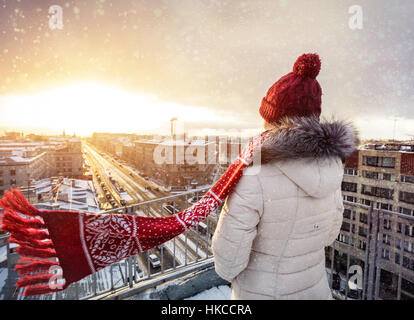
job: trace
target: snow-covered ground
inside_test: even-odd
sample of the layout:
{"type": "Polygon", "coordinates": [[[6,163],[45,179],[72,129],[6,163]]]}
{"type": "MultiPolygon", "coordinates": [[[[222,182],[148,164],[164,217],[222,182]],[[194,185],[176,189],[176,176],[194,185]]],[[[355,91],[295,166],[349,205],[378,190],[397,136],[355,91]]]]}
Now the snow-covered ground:
{"type": "Polygon", "coordinates": [[[230,300],[231,296],[231,289],[229,286],[225,285],[221,285],[221,286],[211,288],[207,290],[201,292],[195,295],[183,300],[230,300]]]}
{"type": "Polygon", "coordinates": [[[7,260],[7,246],[5,245],[0,247],[0,263],[1,263],[7,260]]]}
{"type": "MultiPolygon", "coordinates": [[[[7,280],[8,274],[8,269],[6,268],[0,268],[0,292],[1,292],[1,290],[5,285],[7,280]]],[[[5,295],[4,297],[3,294],[4,293],[0,293],[0,300],[4,300],[5,299],[5,295]]]]}

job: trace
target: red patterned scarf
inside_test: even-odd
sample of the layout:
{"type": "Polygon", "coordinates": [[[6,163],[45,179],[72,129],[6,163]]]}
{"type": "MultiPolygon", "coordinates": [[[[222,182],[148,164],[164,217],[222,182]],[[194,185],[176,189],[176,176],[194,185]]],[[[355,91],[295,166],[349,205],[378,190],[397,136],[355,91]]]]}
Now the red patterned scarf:
{"type": "Polygon", "coordinates": [[[241,178],[244,168],[250,164],[257,148],[261,145],[267,135],[267,131],[250,141],[239,156],[206,194],[195,204],[179,213],[166,217],[147,217],[125,214],[97,214],[60,210],[39,210],[29,203],[19,189],[10,189],[0,201],[0,206],[4,209],[4,213],[0,215],[2,219],[2,230],[10,233],[9,242],[18,244],[17,251],[21,257],[15,268],[20,277],[16,284],[17,288],[24,288],[23,296],[45,294],[64,290],[71,284],[114,263],[146,251],[172,239],[207,218],[210,213],[215,211],[241,178]],[[54,280],[57,276],[52,270],[57,268],[62,268],[62,275],[64,284],[58,285],[54,280]]]}

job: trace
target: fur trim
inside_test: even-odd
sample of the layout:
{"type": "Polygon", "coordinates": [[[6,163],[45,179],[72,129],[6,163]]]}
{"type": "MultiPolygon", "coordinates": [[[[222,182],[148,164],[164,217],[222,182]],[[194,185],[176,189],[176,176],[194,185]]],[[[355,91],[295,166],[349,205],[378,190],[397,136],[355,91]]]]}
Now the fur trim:
{"type": "Polygon", "coordinates": [[[338,120],[329,121],[325,120],[319,121],[317,117],[291,117],[284,118],[279,126],[271,131],[269,136],[261,146],[261,161],[263,164],[279,160],[304,158],[308,157],[313,158],[318,158],[339,157],[344,161],[356,148],[360,143],[358,130],[349,122],[338,120]]]}

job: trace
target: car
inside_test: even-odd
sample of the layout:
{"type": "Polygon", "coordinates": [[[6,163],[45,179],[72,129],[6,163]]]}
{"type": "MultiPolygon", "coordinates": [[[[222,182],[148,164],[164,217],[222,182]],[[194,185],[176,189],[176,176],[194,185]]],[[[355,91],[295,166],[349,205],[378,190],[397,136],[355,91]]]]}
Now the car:
{"type": "Polygon", "coordinates": [[[109,194],[106,194],[106,198],[109,200],[113,197],[109,194]]]}
{"type": "Polygon", "coordinates": [[[171,205],[167,204],[163,204],[163,208],[168,214],[172,215],[176,213],[180,212],[178,209],[171,205]]]}
{"type": "Polygon", "coordinates": [[[144,276],[144,274],[142,270],[137,266],[136,267],[136,271],[135,276],[136,274],[137,278],[143,278],[144,276]]]}
{"type": "Polygon", "coordinates": [[[160,266],[161,264],[159,258],[154,254],[150,254],[149,256],[149,260],[152,266],[152,267],[156,268],[160,266]]]}
{"type": "Polygon", "coordinates": [[[123,207],[124,206],[126,205],[126,201],[122,199],[121,198],[120,203],[123,207]]]}

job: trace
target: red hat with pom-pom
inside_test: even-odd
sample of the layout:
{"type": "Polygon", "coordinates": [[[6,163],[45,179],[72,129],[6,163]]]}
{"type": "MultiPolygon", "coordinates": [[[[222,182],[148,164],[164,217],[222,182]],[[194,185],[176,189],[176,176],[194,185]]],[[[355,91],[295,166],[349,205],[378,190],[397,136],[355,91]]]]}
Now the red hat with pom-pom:
{"type": "Polygon", "coordinates": [[[269,123],[278,123],[282,118],[295,116],[304,117],[315,116],[319,117],[321,113],[321,99],[322,91],[316,77],[319,73],[321,66],[321,62],[317,54],[302,54],[296,61],[293,67],[293,71],[285,75],[270,87],[266,95],[263,99],[259,111],[261,116],[269,123]]]}

